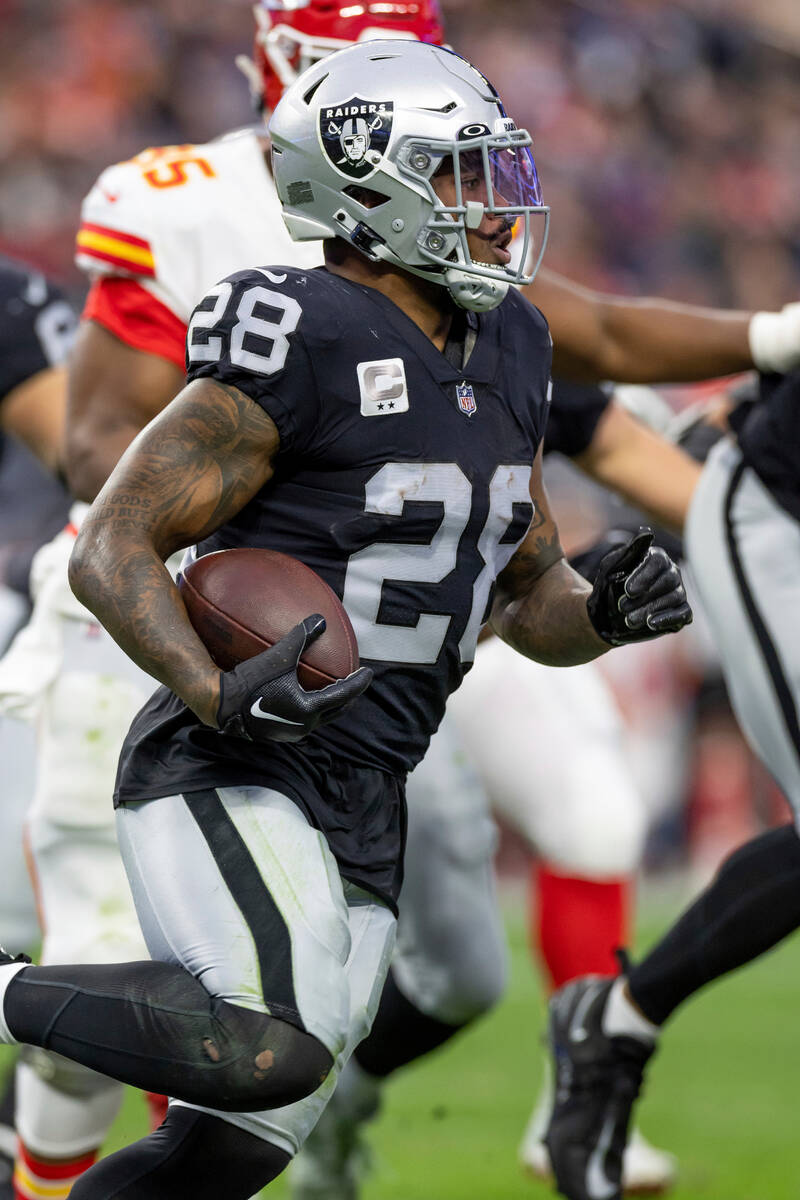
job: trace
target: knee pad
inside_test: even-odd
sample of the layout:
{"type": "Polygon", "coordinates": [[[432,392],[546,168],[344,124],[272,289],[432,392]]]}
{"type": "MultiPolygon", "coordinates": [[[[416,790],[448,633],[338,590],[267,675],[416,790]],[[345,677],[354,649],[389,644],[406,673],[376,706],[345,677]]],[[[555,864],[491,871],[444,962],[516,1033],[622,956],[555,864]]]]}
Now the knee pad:
{"type": "Polygon", "coordinates": [[[559,872],[599,881],[620,878],[632,873],[639,867],[646,831],[646,815],[643,804],[627,774],[622,774],[615,785],[606,780],[608,786],[587,786],[578,790],[569,790],[552,805],[552,818],[538,839],[538,847],[543,858],[559,872]]]}
{"type": "Polygon", "coordinates": [[[204,1049],[208,1062],[208,1097],[199,1102],[220,1111],[245,1112],[285,1106],[302,1099],[316,1090],[325,1079],[333,1065],[333,1057],[317,1038],[283,1020],[221,1001],[216,1013],[225,1030],[224,1065],[218,1047],[209,1039],[204,1049]]]}
{"type": "Polygon", "coordinates": [[[497,1004],[504,993],[507,973],[504,954],[492,952],[484,956],[478,952],[462,954],[458,959],[436,965],[398,956],[393,961],[393,969],[404,992],[418,1010],[436,1021],[449,1025],[461,1027],[483,1015],[497,1004]]]}
{"type": "Polygon", "coordinates": [[[17,1067],[16,1128],[22,1141],[35,1155],[46,1158],[72,1158],[90,1152],[102,1144],[117,1114],[123,1098],[123,1085],[50,1051],[26,1046],[21,1051],[17,1067]]]}
{"type": "Polygon", "coordinates": [[[493,897],[486,897],[483,905],[465,905],[462,910],[445,905],[437,912],[429,912],[426,918],[417,914],[404,925],[402,915],[392,968],[405,995],[425,1015],[448,1024],[460,1026],[483,1015],[499,1001],[505,989],[507,973],[507,962],[504,936],[493,897]]]}

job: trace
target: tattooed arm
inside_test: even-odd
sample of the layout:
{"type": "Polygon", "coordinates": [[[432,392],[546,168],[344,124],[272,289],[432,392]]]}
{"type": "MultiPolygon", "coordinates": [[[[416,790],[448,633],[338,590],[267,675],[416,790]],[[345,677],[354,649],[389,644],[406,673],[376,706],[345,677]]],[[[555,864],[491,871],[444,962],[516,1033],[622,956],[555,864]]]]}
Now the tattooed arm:
{"type": "Polygon", "coordinates": [[[82,525],[70,563],[70,583],[77,597],[96,615],[122,648],[142,668],[177,693],[204,722],[214,726],[219,700],[219,671],[192,628],[179,593],[163,563],[173,552],[204,538],[235,515],[270,478],[279,443],[277,428],[263,410],[239,390],[209,378],[191,382],[168,407],[137,436],[105,484],[82,525]]]}
{"type": "Polygon", "coordinates": [[[550,511],[542,479],[541,447],[534,463],[531,481],[531,496],[534,506],[534,518],[526,537],[498,579],[491,618],[491,626],[497,634],[521,653],[548,665],[567,666],[590,661],[609,649],[609,644],[598,636],[589,618],[586,603],[592,589],[588,582],[568,565],[559,541],[558,531],[550,511]]]}

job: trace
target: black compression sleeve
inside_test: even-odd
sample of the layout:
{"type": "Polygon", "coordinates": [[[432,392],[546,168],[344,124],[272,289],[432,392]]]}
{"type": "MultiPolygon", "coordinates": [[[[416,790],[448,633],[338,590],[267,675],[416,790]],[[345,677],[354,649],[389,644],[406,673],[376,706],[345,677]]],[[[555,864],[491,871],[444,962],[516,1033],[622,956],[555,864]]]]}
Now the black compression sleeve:
{"type": "Polygon", "coordinates": [[[646,1017],[656,1024],[662,1024],[678,1005],[706,984],[766,952],[800,926],[800,840],[792,824],[762,834],[738,849],[723,863],[712,883],[707,887],[647,956],[627,973],[631,996],[646,1017]]]}
{"type": "Polygon", "coordinates": [[[5,994],[3,1015],[13,1035],[22,1042],[50,1049],[99,1072],[141,1088],[223,1111],[256,1111],[293,1102],[315,1090],[333,1064],[330,1054],[315,1037],[283,1020],[212,997],[189,972],[178,966],[155,961],[109,965],[24,967],[10,982],[5,994]]]}
{"type": "Polygon", "coordinates": [[[190,1109],[173,1106],[163,1124],[151,1135],[103,1159],[75,1183],[70,1193],[72,1200],[172,1200],[179,1197],[203,1200],[247,1200],[278,1175],[288,1163],[290,1157],[283,1150],[219,1118],[190,1109]]]}
{"type": "Polygon", "coordinates": [[[356,1049],[354,1056],[363,1070],[376,1077],[386,1077],[398,1068],[426,1054],[446,1042],[463,1027],[446,1024],[421,1012],[402,994],[391,970],[386,981],[372,1031],[356,1049]]]}

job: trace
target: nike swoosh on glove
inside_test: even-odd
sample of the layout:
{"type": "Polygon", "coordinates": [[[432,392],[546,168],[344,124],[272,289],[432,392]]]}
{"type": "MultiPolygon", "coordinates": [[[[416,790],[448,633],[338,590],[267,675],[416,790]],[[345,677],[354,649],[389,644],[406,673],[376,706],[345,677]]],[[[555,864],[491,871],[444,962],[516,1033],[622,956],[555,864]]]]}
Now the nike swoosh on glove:
{"type": "Polygon", "coordinates": [[[648,639],[678,630],[692,621],[692,611],[688,603],[679,568],[662,548],[653,545],[653,530],[642,528],[626,545],[610,551],[600,561],[592,592],[587,601],[587,609],[594,628],[602,639],[612,645],[619,645],[648,639]]]}
{"type": "Polygon", "coordinates": [[[373,673],[369,667],[361,667],[346,677],[318,690],[308,691],[301,686],[297,674],[298,663],[306,646],[322,634],[326,628],[325,618],[315,613],[297,625],[282,639],[266,651],[241,663],[231,671],[221,673],[217,722],[221,732],[256,742],[284,741],[298,742],[318,726],[333,719],[369,686],[373,673]]]}

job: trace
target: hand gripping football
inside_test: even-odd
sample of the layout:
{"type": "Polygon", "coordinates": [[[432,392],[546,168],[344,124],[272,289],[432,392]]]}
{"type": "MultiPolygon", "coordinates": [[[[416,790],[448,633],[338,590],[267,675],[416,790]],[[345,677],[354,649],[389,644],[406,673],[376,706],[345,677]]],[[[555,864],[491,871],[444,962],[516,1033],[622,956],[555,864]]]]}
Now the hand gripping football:
{"type": "Polygon", "coordinates": [[[225,671],[271,647],[303,619],[317,612],[327,620],[325,632],[308,646],[301,657],[298,676],[303,689],[316,690],[355,671],[359,665],[357,641],[351,623],[337,595],[324,580],[302,562],[280,552],[257,548],[236,548],[210,553],[192,562],[181,575],[178,585],[192,625],[217,665],[225,671]]]}

